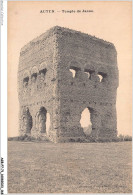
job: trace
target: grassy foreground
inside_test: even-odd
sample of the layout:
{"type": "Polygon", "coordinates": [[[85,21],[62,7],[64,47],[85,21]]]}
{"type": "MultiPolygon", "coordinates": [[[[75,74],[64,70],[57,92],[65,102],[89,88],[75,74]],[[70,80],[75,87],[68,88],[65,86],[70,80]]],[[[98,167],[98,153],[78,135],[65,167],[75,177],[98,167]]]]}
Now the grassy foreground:
{"type": "Polygon", "coordinates": [[[8,143],[8,193],[131,193],[132,189],[132,185],[131,152],[131,142],[93,143],[61,143],[56,144],[48,142],[49,143],[23,142],[13,141],[8,143]]]}

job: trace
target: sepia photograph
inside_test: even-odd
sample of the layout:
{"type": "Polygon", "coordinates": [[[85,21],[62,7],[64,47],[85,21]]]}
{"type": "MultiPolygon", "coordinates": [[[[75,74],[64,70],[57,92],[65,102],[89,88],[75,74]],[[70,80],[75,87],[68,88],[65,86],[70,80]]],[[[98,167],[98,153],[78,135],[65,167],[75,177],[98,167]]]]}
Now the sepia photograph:
{"type": "Polygon", "coordinates": [[[7,20],[8,90],[7,98],[8,100],[8,136],[7,169],[8,193],[30,193],[100,193],[132,193],[132,17],[132,1],[126,1],[59,1],[7,1],[7,20]]]}

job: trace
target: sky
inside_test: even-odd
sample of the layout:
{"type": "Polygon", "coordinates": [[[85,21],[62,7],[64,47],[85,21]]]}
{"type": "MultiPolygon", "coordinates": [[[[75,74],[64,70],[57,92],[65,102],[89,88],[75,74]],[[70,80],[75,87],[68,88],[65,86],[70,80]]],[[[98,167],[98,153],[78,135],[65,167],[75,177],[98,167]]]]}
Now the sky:
{"type": "Polygon", "coordinates": [[[57,25],[62,27],[66,27],[71,29],[80,31],[97,37],[113,43],[115,45],[117,52],[117,57],[119,73],[119,86],[117,92],[117,101],[116,105],[117,111],[117,126],[118,134],[131,135],[132,133],[132,31],[131,10],[132,6],[130,1],[112,1],[94,2],[96,1],[80,2],[61,2],[29,1],[8,1],[8,25],[7,29],[8,33],[8,136],[17,136],[19,132],[19,125],[18,120],[19,106],[17,90],[17,74],[19,61],[20,49],[26,44],[30,41],[46,31],[50,28],[57,25]],[[42,12],[41,10],[55,10],[51,13],[44,11],[42,12]],[[80,9],[81,13],[75,13],[73,12],[80,9]],[[87,12],[87,10],[93,10],[93,12],[87,12]],[[61,11],[65,9],[65,12],[61,11]]]}

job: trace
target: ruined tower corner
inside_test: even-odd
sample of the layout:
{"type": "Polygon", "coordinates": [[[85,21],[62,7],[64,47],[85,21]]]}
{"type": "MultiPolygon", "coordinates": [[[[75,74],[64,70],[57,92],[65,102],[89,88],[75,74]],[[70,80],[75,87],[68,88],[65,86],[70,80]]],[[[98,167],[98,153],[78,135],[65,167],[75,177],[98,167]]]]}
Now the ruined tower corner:
{"type": "Polygon", "coordinates": [[[117,52],[115,46],[109,42],[81,32],[62,27],[56,26],[46,32],[31,41],[21,49],[20,54],[18,72],[18,92],[20,108],[19,116],[20,132],[21,135],[28,135],[36,138],[41,137],[45,140],[48,139],[55,143],[61,142],[76,141],[87,139],[100,140],[114,140],[117,136],[116,97],[119,81],[119,75],[117,63],[117,52]]]}

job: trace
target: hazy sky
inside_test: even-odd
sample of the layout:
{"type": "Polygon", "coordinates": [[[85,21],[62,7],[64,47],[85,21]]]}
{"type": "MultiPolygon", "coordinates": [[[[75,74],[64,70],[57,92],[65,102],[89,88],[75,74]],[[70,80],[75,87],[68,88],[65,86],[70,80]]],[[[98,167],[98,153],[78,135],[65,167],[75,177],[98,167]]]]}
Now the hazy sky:
{"type": "Polygon", "coordinates": [[[76,30],[90,34],[108,41],[114,43],[118,54],[119,82],[119,87],[117,93],[117,109],[118,133],[131,135],[132,130],[131,126],[132,110],[132,94],[131,90],[132,78],[132,52],[131,11],[131,2],[117,1],[119,2],[88,2],[48,2],[42,1],[38,2],[34,1],[32,2],[28,1],[20,2],[15,1],[13,2],[8,2],[8,136],[14,136],[18,135],[18,117],[19,105],[17,93],[17,74],[19,59],[19,54],[20,50],[24,45],[50,28],[56,25],[76,30]],[[82,13],[63,13],[62,10],[81,10],[82,13]],[[54,13],[40,13],[40,10],[54,10],[54,13]],[[93,12],[86,12],[82,12],[84,10],[93,10],[93,12]]]}

